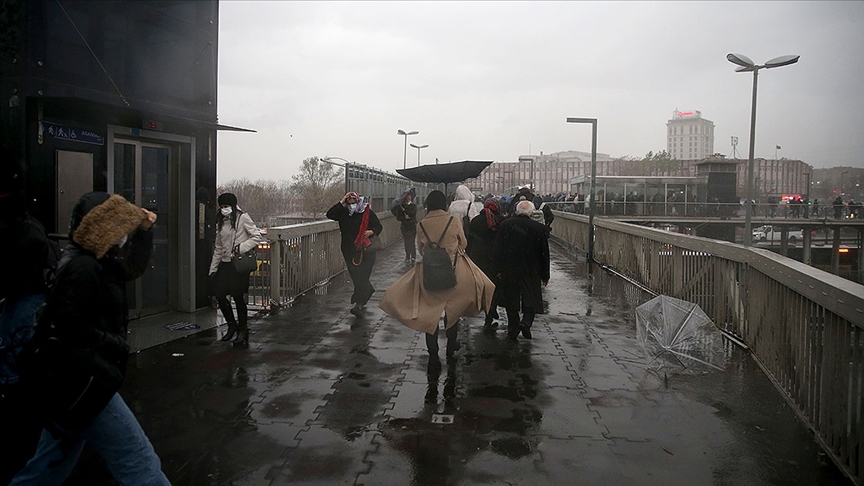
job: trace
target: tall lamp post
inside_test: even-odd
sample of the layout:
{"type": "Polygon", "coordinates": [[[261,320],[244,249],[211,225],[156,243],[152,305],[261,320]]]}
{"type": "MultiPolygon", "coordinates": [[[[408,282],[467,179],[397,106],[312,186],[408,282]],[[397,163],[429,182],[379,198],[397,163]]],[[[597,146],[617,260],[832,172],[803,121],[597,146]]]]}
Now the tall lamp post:
{"type": "Polygon", "coordinates": [[[569,123],[573,123],[592,124],[591,170],[590,197],[589,206],[589,219],[588,248],[587,257],[588,261],[592,261],[594,253],[594,220],[596,208],[596,157],[597,127],[597,118],[573,118],[569,117],[565,120],[569,123]]]}
{"type": "Polygon", "coordinates": [[[411,135],[415,135],[419,133],[418,131],[413,131],[407,132],[403,130],[399,129],[396,134],[404,136],[404,142],[405,140],[403,155],[403,169],[407,168],[406,167],[407,153],[407,137],[411,135]]]}
{"type": "Polygon", "coordinates": [[[421,149],[426,148],[430,145],[426,144],[422,145],[419,146],[414,144],[410,144],[412,147],[418,150],[418,168],[420,165],[420,160],[421,162],[420,153],[421,149]]]}
{"type": "Polygon", "coordinates": [[[745,211],[745,229],[744,242],[745,246],[752,246],[752,211],[754,167],[755,133],[756,109],[758,71],[764,68],[769,69],[794,64],[799,60],[800,55],[790,55],[782,56],[769,60],[763,65],[758,65],[744,55],[731,53],[726,56],[728,61],[739,66],[736,72],[753,72],[753,80],[751,110],[751,119],[749,149],[745,211]]]}
{"type": "Polygon", "coordinates": [[[328,164],[339,166],[345,169],[344,181],[345,189],[346,194],[350,190],[349,183],[349,164],[353,163],[341,157],[329,156],[325,156],[319,159],[319,160],[328,164]],[[332,159],[336,159],[344,161],[347,164],[342,164],[332,161],[332,159]]]}

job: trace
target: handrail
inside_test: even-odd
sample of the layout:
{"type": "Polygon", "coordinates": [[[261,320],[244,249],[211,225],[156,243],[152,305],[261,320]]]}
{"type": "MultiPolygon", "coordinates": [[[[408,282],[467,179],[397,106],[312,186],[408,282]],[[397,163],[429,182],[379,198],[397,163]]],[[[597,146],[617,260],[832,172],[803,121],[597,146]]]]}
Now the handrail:
{"type": "MultiPolygon", "coordinates": [[[[594,259],[653,291],[697,303],[720,329],[731,333],[747,345],[755,359],[802,419],[814,432],[817,440],[837,464],[854,480],[858,480],[864,470],[864,452],[860,448],[864,420],[861,384],[864,379],[864,286],[765,250],[701,237],[673,233],[607,219],[595,219],[594,259]]],[[[588,216],[554,210],[553,236],[574,247],[587,249],[588,216]]]]}

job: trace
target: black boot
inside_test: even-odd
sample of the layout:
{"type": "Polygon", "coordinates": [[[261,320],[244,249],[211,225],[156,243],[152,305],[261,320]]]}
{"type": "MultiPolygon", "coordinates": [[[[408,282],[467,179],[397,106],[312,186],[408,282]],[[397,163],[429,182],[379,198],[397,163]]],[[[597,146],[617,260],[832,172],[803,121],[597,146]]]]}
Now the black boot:
{"type": "Polygon", "coordinates": [[[233,346],[239,346],[248,345],[249,332],[247,328],[243,330],[239,330],[237,336],[233,340],[233,346]]]}
{"type": "Polygon", "coordinates": [[[244,313],[240,313],[240,321],[238,325],[237,332],[237,336],[234,338],[233,343],[234,346],[246,345],[248,342],[249,333],[247,325],[247,319],[244,313]]]}
{"type": "Polygon", "coordinates": [[[226,332],[221,339],[221,341],[226,342],[230,341],[234,338],[237,333],[237,322],[228,322],[228,328],[226,332]]]}

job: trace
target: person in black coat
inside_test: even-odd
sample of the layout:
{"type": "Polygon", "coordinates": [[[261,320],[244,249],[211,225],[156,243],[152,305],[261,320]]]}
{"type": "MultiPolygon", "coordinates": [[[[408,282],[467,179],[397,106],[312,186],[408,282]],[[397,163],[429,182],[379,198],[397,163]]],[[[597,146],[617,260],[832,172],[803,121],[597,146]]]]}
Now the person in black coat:
{"type": "Polygon", "coordinates": [[[413,264],[416,259],[417,208],[413,201],[416,194],[415,189],[411,188],[394,201],[394,204],[391,210],[392,213],[400,223],[400,231],[403,237],[405,252],[405,262],[413,264]]]}
{"type": "Polygon", "coordinates": [[[0,462],[0,484],[7,484],[32,456],[40,436],[42,427],[23,396],[19,380],[19,361],[22,351],[32,335],[38,312],[46,301],[49,280],[59,258],[59,245],[48,239],[42,224],[27,211],[24,195],[16,188],[0,191],[0,254],[5,255],[0,264],[0,316],[0,434],[10,446],[0,462]]]}
{"type": "Polygon", "coordinates": [[[530,219],[534,209],[533,202],[525,200],[517,204],[515,215],[501,222],[493,252],[493,260],[496,264],[498,280],[499,304],[506,308],[508,320],[508,337],[512,340],[516,340],[520,331],[525,339],[532,339],[530,328],[536,314],[543,311],[541,285],[546,286],[550,277],[550,263],[547,226],[530,219]],[[520,304],[523,315],[520,321],[519,315],[520,304]]]}
{"type": "Polygon", "coordinates": [[[103,459],[114,477],[125,484],[169,484],[161,469],[161,462],[137,420],[117,392],[124,381],[129,352],[126,340],[128,324],[127,282],[141,276],[148,266],[153,244],[152,226],[157,216],[126,201],[123,197],[102,192],[91,192],[83,196],[73,208],[69,238],[72,242],[64,251],[59,263],[56,280],[50,292],[44,313],[37,323],[22,369],[21,382],[43,421],[44,427],[35,455],[10,484],[61,484],[72,471],[85,444],[89,444],[103,459]]]}
{"type": "Polygon", "coordinates": [[[346,263],[347,269],[354,285],[351,301],[354,305],[350,312],[357,317],[362,317],[365,312],[365,305],[371,297],[375,290],[370,281],[371,272],[375,262],[376,253],[363,251],[362,247],[369,237],[380,235],[383,228],[377,216],[363,199],[354,192],[349,192],[337,203],[327,211],[326,217],[338,222],[341,235],[341,250],[346,263]]]}
{"type": "Polygon", "coordinates": [[[466,252],[471,259],[486,275],[496,286],[496,290],[493,295],[489,311],[485,315],[484,329],[491,330],[498,325],[493,321],[499,317],[497,310],[499,295],[498,287],[499,283],[493,259],[493,251],[500,224],[503,219],[500,210],[499,202],[491,197],[484,202],[484,207],[479,214],[470,221],[469,232],[467,236],[468,244],[466,252]]]}

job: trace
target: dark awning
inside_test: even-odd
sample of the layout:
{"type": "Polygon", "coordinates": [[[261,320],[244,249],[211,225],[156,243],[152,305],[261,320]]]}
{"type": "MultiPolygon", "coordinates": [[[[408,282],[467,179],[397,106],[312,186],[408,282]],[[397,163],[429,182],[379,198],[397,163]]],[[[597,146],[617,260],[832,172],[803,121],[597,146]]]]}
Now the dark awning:
{"type": "Polygon", "coordinates": [[[444,164],[425,165],[417,167],[405,169],[395,169],[399,174],[415,182],[444,183],[462,182],[466,180],[478,177],[483,170],[494,162],[492,161],[462,161],[444,164]]]}

